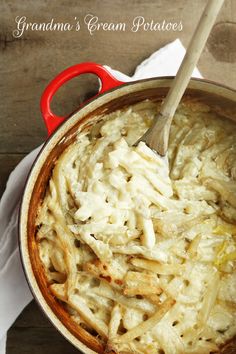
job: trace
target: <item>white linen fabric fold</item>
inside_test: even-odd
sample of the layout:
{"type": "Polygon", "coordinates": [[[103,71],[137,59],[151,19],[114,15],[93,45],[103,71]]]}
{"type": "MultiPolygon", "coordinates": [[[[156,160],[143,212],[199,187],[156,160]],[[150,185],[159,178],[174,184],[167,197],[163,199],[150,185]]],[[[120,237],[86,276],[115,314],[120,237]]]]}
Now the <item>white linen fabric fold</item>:
{"type": "MultiPolygon", "coordinates": [[[[26,305],[31,301],[32,297],[25,278],[20,259],[18,247],[18,215],[20,203],[23,192],[26,179],[33,162],[38,154],[41,147],[38,147],[23,159],[17,166],[11,174],[8,180],[5,191],[0,202],[0,282],[1,286],[0,291],[0,354],[4,354],[6,345],[6,332],[26,305]]],[[[186,51],[179,39],[158,50],[140,64],[132,77],[126,75],[109,67],[105,66],[116,78],[122,81],[131,81],[158,76],[170,76],[175,75],[186,51]]],[[[201,75],[196,68],[192,75],[201,79],[201,75]]]]}

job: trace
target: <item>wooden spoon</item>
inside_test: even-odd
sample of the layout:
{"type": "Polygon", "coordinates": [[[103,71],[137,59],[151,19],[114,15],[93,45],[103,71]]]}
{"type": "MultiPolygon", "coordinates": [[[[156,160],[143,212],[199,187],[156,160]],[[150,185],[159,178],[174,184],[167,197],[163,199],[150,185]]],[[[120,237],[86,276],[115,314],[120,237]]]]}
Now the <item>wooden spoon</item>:
{"type": "Polygon", "coordinates": [[[203,13],[187,50],[184,58],[171,87],[164,101],[160,111],[156,118],[153,120],[153,124],[147,131],[138,141],[135,145],[141,141],[145,142],[148,146],[162,156],[165,156],[168,148],[169,133],[172,120],[176,110],[187,86],[190,80],[193,70],[197,63],[217,16],[224,1],[225,0],[209,0],[203,13]]]}

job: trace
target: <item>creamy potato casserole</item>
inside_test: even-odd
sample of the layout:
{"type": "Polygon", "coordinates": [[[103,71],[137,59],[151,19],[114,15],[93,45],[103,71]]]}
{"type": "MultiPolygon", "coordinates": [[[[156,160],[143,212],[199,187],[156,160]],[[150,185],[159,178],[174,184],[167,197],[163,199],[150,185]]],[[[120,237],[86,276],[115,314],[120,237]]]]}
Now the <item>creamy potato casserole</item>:
{"type": "Polygon", "coordinates": [[[59,158],[54,168],[45,197],[39,211],[37,221],[38,226],[37,239],[40,257],[44,267],[50,290],[70,314],[71,318],[104,344],[104,352],[151,354],[207,354],[217,352],[221,346],[236,335],[236,275],[235,271],[236,249],[235,241],[236,231],[236,123],[221,117],[202,104],[187,101],[180,106],[175,116],[171,129],[168,158],[163,159],[141,142],[137,147],[132,146],[147,129],[158,110],[158,104],[146,100],[131,107],[108,115],[88,132],[79,132],[76,142],[67,148],[59,158]]]}

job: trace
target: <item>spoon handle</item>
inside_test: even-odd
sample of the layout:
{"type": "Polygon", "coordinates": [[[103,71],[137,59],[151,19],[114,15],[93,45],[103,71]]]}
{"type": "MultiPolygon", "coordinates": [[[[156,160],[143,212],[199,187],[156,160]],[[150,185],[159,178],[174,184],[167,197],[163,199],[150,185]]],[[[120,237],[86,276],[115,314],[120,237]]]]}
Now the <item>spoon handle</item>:
{"type": "Polygon", "coordinates": [[[159,113],[152,126],[140,140],[145,141],[149,147],[157,151],[160,155],[164,156],[167,152],[170,128],[173,117],[186,88],[190,80],[193,71],[203,50],[208,37],[215,22],[217,16],[224,1],[225,0],[209,0],[197,26],[197,27],[188,47],[184,58],[171,87],[166,97],[159,113]]]}

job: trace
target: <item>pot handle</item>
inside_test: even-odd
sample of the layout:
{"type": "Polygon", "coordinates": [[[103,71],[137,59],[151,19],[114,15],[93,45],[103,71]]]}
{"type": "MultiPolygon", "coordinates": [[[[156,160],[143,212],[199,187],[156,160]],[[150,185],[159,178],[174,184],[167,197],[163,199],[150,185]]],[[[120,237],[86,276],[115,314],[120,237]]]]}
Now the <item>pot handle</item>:
{"type": "Polygon", "coordinates": [[[77,76],[81,74],[91,73],[97,75],[101,81],[101,87],[98,93],[95,97],[100,94],[112,88],[119,86],[123,84],[123,82],[116,79],[101,65],[96,63],[90,62],[84,62],[86,63],[77,64],[66,69],[56,76],[48,85],[44,91],[42,95],[40,104],[41,110],[42,115],[49,135],[50,136],[54,131],[68,116],[58,116],[51,111],[50,105],[53,97],[57,91],[64,83],[77,76]]]}

